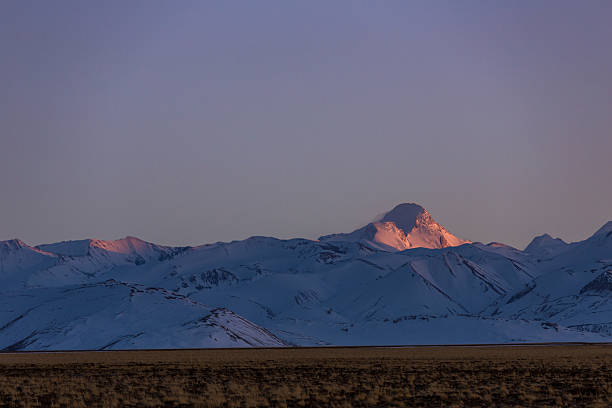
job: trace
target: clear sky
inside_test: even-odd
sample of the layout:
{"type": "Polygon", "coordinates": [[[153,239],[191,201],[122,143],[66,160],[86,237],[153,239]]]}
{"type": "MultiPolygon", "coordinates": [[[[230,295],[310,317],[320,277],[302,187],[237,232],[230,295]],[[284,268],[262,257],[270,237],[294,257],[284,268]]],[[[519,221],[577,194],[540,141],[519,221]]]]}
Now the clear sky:
{"type": "Polygon", "coordinates": [[[92,237],[111,240],[131,234],[160,244],[197,244],[260,235],[315,238],[323,234],[352,231],[400,202],[418,202],[454,234],[473,241],[500,241],[523,248],[534,235],[546,232],[570,241],[584,239],[612,217],[612,1],[298,1],[54,1],[2,0],[0,12],[0,239],[20,238],[31,244],[92,237]]]}

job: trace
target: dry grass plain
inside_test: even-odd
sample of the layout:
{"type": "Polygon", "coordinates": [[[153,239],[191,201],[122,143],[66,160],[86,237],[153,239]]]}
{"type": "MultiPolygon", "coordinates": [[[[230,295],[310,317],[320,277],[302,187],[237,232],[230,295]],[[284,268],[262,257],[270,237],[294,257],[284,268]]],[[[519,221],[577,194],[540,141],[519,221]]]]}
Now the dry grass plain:
{"type": "Polygon", "coordinates": [[[612,345],[512,346],[376,348],[335,348],[138,351],[0,354],[0,407],[112,407],[117,406],[220,407],[379,407],[413,406],[453,407],[527,406],[612,407],[612,345]]]}

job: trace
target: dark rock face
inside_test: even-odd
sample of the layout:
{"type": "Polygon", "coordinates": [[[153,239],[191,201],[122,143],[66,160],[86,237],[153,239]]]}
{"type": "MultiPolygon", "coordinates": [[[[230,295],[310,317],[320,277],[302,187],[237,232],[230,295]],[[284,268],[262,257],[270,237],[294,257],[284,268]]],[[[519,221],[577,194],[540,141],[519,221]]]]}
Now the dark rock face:
{"type": "Polygon", "coordinates": [[[425,209],[419,205],[414,203],[403,203],[405,204],[400,204],[384,215],[380,222],[394,222],[398,227],[406,232],[410,232],[416,225],[418,217],[422,215],[425,211],[425,209]]]}
{"type": "Polygon", "coordinates": [[[607,270],[609,271],[604,272],[597,277],[582,288],[580,292],[582,294],[586,292],[593,292],[597,293],[606,292],[612,292],[612,270],[607,270]]]}
{"type": "Polygon", "coordinates": [[[218,286],[222,283],[234,284],[238,282],[239,280],[234,274],[229,271],[222,268],[216,268],[201,273],[200,277],[203,284],[204,288],[210,288],[218,286]]]}

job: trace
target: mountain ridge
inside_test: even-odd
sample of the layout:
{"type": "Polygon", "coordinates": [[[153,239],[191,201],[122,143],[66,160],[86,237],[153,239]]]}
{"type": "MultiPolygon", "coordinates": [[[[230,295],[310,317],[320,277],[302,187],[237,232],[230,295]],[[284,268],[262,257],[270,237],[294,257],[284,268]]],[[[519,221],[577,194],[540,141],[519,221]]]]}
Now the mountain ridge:
{"type": "Polygon", "coordinates": [[[611,341],[612,289],[612,222],[607,223],[586,240],[569,244],[546,235],[533,239],[541,244],[524,251],[499,243],[466,242],[442,247],[438,234],[441,227],[419,204],[409,203],[384,214],[379,220],[351,233],[331,235],[319,240],[289,239],[255,236],[246,240],[180,247],[157,245],[132,236],[110,241],[88,239],[31,246],[20,240],[0,241],[0,349],[15,350],[82,348],[150,348],[239,346],[440,344],[533,341],[611,341]],[[375,238],[385,224],[391,233],[424,232],[423,244],[437,240],[438,247],[415,246],[401,250],[375,238]]]}

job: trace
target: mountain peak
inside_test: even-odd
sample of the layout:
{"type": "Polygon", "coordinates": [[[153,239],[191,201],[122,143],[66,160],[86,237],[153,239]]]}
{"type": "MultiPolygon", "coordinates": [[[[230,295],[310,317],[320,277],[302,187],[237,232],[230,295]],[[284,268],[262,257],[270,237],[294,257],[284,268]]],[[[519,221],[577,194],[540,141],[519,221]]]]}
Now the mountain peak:
{"type": "Polygon", "coordinates": [[[421,206],[415,203],[403,203],[396,206],[382,217],[379,222],[393,222],[399,228],[409,233],[417,224],[417,219],[425,215],[429,215],[429,213],[421,206]]]}
{"type": "Polygon", "coordinates": [[[546,233],[543,234],[535,237],[534,237],[532,241],[529,245],[528,247],[532,245],[533,244],[544,244],[548,245],[553,244],[567,244],[560,238],[553,238],[550,234],[546,233]]]}
{"type": "Polygon", "coordinates": [[[386,213],[378,220],[347,234],[335,234],[322,237],[319,240],[338,241],[366,241],[381,249],[395,251],[419,247],[430,248],[441,248],[461,245],[468,242],[453,235],[441,225],[434,221],[433,217],[421,206],[415,203],[403,203],[396,206],[390,211],[386,213]]]}
{"type": "Polygon", "coordinates": [[[28,247],[28,245],[19,239],[14,238],[16,239],[4,240],[6,241],[0,241],[0,247],[7,248],[5,249],[13,250],[21,248],[28,247]]]}
{"type": "Polygon", "coordinates": [[[524,250],[526,252],[531,254],[546,255],[550,255],[558,253],[568,247],[568,244],[560,238],[554,238],[546,233],[535,237],[531,242],[524,250]]]}
{"type": "Polygon", "coordinates": [[[136,237],[129,236],[116,240],[105,240],[88,238],[88,239],[64,241],[50,244],[38,245],[38,249],[62,255],[73,256],[85,256],[89,254],[91,249],[98,250],[121,253],[130,253],[152,245],[136,237]]]}

